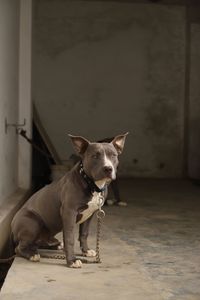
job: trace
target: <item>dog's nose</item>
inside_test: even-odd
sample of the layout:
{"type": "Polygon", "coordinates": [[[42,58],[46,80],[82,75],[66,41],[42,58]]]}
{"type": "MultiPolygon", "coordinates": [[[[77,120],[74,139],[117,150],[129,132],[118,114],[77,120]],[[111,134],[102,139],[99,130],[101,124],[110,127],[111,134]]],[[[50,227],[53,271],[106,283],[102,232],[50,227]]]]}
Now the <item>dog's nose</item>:
{"type": "Polygon", "coordinates": [[[105,174],[110,175],[111,174],[113,170],[111,166],[104,166],[104,168],[103,169],[105,174]]]}

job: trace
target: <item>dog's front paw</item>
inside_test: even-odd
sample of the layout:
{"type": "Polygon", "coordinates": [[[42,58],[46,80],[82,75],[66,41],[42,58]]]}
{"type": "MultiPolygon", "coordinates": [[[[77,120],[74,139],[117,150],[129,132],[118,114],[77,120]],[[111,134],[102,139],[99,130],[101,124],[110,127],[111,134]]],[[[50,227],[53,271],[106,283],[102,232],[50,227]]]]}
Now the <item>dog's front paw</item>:
{"type": "Polygon", "coordinates": [[[32,256],[29,258],[30,261],[35,262],[39,262],[40,260],[40,255],[38,254],[36,254],[32,256]]]}
{"type": "Polygon", "coordinates": [[[92,249],[89,249],[85,252],[83,252],[83,256],[88,257],[95,257],[96,255],[96,251],[92,249]]]}
{"type": "Polygon", "coordinates": [[[68,266],[71,268],[82,268],[82,264],[81,260],[75,260],[75,262],[74,262],[68,266]]]}

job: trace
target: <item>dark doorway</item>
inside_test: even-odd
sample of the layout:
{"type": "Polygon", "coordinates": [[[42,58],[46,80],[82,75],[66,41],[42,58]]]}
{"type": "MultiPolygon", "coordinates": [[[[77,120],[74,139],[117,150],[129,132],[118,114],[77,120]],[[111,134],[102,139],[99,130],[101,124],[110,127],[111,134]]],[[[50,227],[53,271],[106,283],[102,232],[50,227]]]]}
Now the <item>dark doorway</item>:
{"type": "Polygon", "coordinates": [[[33,143],[43,151],[39,151],[37,148],[33,147],[32,158],[32,190],[33,194],[35,192],[47,184],[51,183],[51,165],[56,163],[55,162],[51,155],[36,126],[34,120],[33,123],[33,130],[32,134],[33,138],[33,143]]]}

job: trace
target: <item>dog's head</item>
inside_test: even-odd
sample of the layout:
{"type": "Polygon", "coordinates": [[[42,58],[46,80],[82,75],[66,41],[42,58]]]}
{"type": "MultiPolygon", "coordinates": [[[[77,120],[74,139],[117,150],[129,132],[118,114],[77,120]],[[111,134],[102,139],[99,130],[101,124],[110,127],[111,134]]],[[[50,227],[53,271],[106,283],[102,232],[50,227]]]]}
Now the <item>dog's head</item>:
{"type": "Polygon", "coordinates": [[[128,133],[127,133],[114,137],[109,143],[107,138],[105,143],[104,140],[100,142],[91,142],[85,138],[81,136],[77,136],[69,135],[75,150],[82,160],[84,170],[87,175],[92,178],[95,182],[100,181],[104,181],[109,182],[116,179],[116,175],[117,167],[119,162],[117,157],[122,153],[124,146],[126,137],[128,133]]]}

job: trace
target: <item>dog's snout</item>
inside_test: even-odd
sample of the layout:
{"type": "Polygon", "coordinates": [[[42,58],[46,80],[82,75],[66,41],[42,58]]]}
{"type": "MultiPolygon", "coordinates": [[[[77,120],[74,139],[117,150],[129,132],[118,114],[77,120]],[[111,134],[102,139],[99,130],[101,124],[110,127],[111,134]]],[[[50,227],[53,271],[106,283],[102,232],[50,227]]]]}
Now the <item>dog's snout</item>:
{"type": "Polygon", "coordinates": [[[104,173],[108,175],[112,173],[113,169],[112,166],[104,166],[103,171],[104,169],[104,173]]]}

